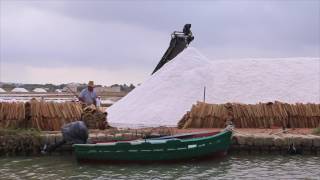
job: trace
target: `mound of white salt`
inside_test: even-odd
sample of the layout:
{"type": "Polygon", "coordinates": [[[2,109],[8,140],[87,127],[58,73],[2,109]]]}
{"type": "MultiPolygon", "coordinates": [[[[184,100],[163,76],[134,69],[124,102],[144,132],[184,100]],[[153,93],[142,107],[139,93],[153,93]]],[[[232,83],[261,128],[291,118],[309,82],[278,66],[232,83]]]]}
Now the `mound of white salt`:
{"type": "Polygon", "coordinates": [[[250,103],[267,102],[276,100],[290,103],[301,102],[305,103],[310,102],[320,103],[320,58],[290,58],[256,59],[227,60],[217,61],[210,61],[198,52],[195,48],[189,47],[147,80],[123,98],[108,109],[108,121],[114,125],[131,127],[141,125],[146,126],[169,125],[176,125],[181,118],[191,107],[197,101],[203,101],[203,90],[206,85],[206,102],[211,103],[224,103],[229,102],[250,103]]]}

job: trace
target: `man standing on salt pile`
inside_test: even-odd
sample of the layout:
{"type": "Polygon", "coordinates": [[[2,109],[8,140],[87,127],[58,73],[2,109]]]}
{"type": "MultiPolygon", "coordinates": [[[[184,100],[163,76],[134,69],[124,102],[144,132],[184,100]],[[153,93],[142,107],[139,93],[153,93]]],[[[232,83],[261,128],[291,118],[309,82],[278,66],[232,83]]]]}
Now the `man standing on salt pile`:
{"type": "Polygon", "coordinates": [[[80,94],[78,98],[79,100],[87,105],[92,105],[92,104],[96,106],[96,101],[97,95],[95,91],[94,90],[94,83],[93,81],[89,81],[87,88],[83,89],[80,94]]]}

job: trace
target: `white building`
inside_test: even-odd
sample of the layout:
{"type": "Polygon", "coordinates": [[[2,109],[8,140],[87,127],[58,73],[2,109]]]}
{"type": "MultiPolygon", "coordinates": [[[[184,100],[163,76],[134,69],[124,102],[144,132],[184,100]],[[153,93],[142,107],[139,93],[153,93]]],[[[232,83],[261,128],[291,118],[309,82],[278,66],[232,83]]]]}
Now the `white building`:
{"type": "Polygon", "coordinates": [[[30,92],[24,88],[13,88],[15,89],[11,90],[11,92],[24,93],[30,92]]]}
{"type": "Polygon", "coordinates": [[[41,88],[37,88],[33,89],[33,92],[42,93],[46,93],[47,91],[45,89],[41,88]]]}
{"type": "Polygon", "coordinates": [[[60,89],[56,89],[55,92],[57,93],[61,93],[63,91],[60,89]]]}
{"type": "Polygon", "coordinates": [[[115,86],[111,87],[95,87],[95,91],[98,93],[114,92],[121,92],[121,90],[120,86],[115,86]]]}

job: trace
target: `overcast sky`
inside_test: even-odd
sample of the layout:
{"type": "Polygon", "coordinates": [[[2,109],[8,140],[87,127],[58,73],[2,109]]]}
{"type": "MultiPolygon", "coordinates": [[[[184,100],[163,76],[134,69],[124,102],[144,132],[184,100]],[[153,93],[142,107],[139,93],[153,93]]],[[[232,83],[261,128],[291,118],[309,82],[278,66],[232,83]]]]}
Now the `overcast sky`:
{"type": "Polygon", "coordinates": [[[84,82],[92,80],[99,84],[109,85],[116,83],[140,83],[149,76],[169,45],[170,35],[174,30],[181,30],[185,23],[191,23],[195,39],[191,44],[211,60],[222,59],[232,59],[256,57],[320,57],[320,0],[314,0],[258,0],[199,1],[121,1],[101,0],[83,1],[77,0],[65,1],[61,0],[33,1],[24,0],[18,1],[0,0],[1,13],[0,44],[0,81],[5,82],[40,83],[53,83],[84,82]]]}

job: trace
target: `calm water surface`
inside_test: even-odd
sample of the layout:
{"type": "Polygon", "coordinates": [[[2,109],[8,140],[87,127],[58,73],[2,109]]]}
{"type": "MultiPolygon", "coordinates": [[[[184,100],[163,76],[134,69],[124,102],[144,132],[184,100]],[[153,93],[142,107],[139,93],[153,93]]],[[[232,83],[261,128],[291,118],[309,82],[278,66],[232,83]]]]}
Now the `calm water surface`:
{"type": "Polygon", "coordinates": [[[126,165],[84,164],[80,164],[75,160],[73,156],[57,156],[35,157],[0,157],[0,179],[320,179],[320,157],[310,156],[252,155],[229,155],[228,157],[202,162],[193,162],[174,164],[154,164],[142,165],[132,164],[126,165]]]}

